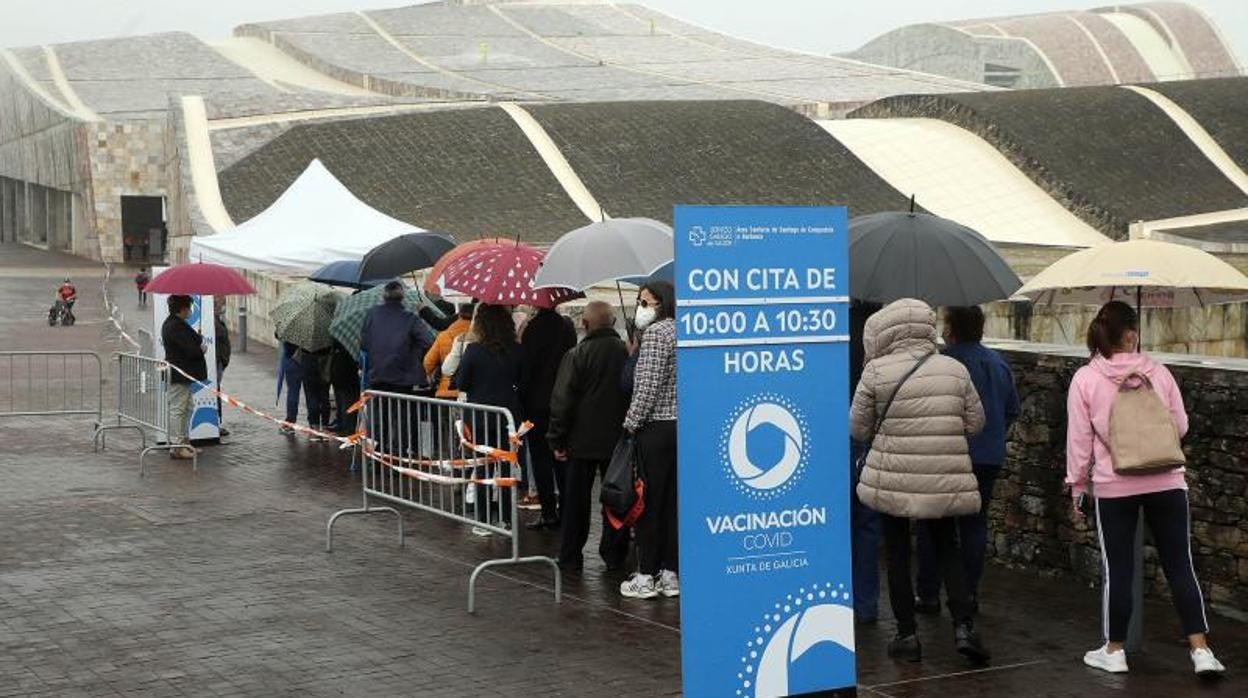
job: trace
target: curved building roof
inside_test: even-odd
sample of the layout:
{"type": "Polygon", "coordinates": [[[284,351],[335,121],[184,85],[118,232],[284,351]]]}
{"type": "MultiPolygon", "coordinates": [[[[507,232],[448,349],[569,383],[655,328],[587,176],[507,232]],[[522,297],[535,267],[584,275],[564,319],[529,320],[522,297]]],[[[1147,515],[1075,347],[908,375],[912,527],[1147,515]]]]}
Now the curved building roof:
{"type": "MultiPolygon", "coordinates": [[[[855,112],[850,116],[873,118],[918,117],[940,119],[957,125],[985,139],[1057,201],[1102,233],[1116,238],[1125,237],[1132,222],[1173,219],[1248,207],[1248,179],[1228,156],[1223,163],[1210,158],[1217,135],[1207,144],[1197,129],[1225,136],[1238,130],[1233,118],[1239,107],[1223,97],[1236,91],[1248,77],[1229,81],[1211,81],[1195,94],[1205,96],[1203,117],[1215,126],[1191,125],[1185,116],[1168,112],[1145,95],[1153,88],[1097,87],[933,96],[902,96],[883,100],[855,112]],[[1210,114],[1232,125],[1219,129],[1210,114]]],[[[1175,95],[1189,103],[1197,104],[1193,95],[1175,95]]]]}
{"type": "Polygon", "coordinates": [[[236,29],[236,35],[261,39],[309,66],[345,82],[396,95],[536,101],[573,101],[759,99],[789,106],[839,105],[841,110],[893,94],[984,90],[982,85],[912,71],[869,65],[850,59],[798,53],[761,46],[704,30],[636,5],[602,2],[496,2],[472,3],[448,1],[392,9],[311,17],[243,25],[236,29]]]}
{"type": "Polygon", "coordinates": [[[851,55],[862,60],[1008,87],[1026,88],[1103,85],[1137,82],[1237,76],[1241,71],[1232,53],[1215,26],[1203,13],[1188,4],[1163,2],[997,18],[963,20],[907,26],[877,38],[851,55]]]}

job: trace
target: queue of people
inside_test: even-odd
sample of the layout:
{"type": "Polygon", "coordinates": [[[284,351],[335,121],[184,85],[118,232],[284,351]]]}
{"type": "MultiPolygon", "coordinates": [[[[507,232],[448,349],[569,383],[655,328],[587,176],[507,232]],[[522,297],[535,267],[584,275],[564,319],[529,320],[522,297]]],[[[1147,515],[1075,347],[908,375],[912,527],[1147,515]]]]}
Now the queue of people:
{"type": "MultiPolygon", "coordinates": [[[[508,410],[516,423],[533,421],[528,447],[542,509],[528,528],[561,532],[559,563],[566,569],[581,569],[589,536],[595,477],[603,478],[617,440],[634,438],[638,470],[645,479],[644,512],[631,533],[603,519],[598,551],[608,570],[622,570],[635,537],[637,568],[620,586],[622,596],[639,599],[679,596],[675,299],[672,285],[658,281],[641,287],[636,315],[639,341],[626,344],[615,328],[615,311],[605,302],[589,302],[581,318],[581,340],[566,318],[553,311],[538,311],[519,332],[511,307],[465,303],[436,338],[425,321],[402,306],[404,286],[395,281],[385,287],[384,302],[369,312],[360,341],[368,387],[394,393],[448,396],[508,410]]],[[[853,393],[851,409],[855,615],[861,624],[878,618],[878,549],[882,531],[888,577],[888,597],[897,626],[887,655],[910,662],[922,661],[916,614],[940,614],[942,587],[952,623],[954,649],[976,664],[992,656],[977,626],[980,584],[988,540],[988,511],[1006,454],[1007,434],[1022,412],[1010,367],[999,354],[983,345],[985,317],[980,308],[946,308],[942,318],[922,300],[903,299],[882,307],[856,303],[851,310],[853,393]],[[910,553],[917,534],[919,566],[915,577],[910,553]],[[938,324],[944,327],[943,351],[938,340],[938,324]]],[[[1226,669],[1209,648],[1205,603],[1192,565],[1190,515],[1180,441],[1189,426],[1182,396],[1171,372],[1139,351],[1139,319],[1132,307],[1116,301],[1103,306],[1086,333],[1091,359],[1076,375],[1069,389],[1066,475],[1076,516],[1094,518],[1103,560],[1103,643],[1083,656],[1087,666],[1114,674],[1128,671],[1124,637],[1133,609],[1130,594],[1137,520],[1141,512],[1152,533],[1198,675],[1217,675],[1226,669]],[[1130,407],[1150,432],[1114,416],[1125,394],[1140,390],[1130,407]]],[[[200,381],[206,377],[201,339],[186,322],[191,299],[172,295],[162,335],[169,361],[200,381]]],[[[308,373],[320,374],[316,357],[289,346],[282,352],[287,371],[289,422],[303,386],[312,426],[322,425],[327,417],[319,387],[309,390],[308,373]]],[[[174,458],[191,458],[184,440],[190,380],[175,374],[170,393],[174,458]]],[[[342,363],[343,389],[354,367],[342,363]]],[[[476,498],[491,496],[478,486],[476,498]]]]}
{"type": "MultiPolygon", "coordinates": [[[[946,308],[943,354],[938,351],[936,313],[924,302],[905,298],[882,308],[857,303],[851,311],[851,332],[862,346],[851,413],[856,499],[853,513],[854,601],[857,622],[870,623],[877,619],[879,527],[883,529],[890,603],[897,623],[888,656],[916,663],[922,659],[915,614],[940,614],[939,590],[944,586],[956,651],[982,664],[991,656],[977,629],[979,586],[987,543],[987,511],[1006,452],[1007,432],[1022,413],[1009,366],[996,352],[982,345],[984,317],[979,308],[946,308]],[[911,575],[911,520],[918,523],[919,565],[916,597],[911,575]]],[[[1094,516],[1103,563],[1103,644],[1083,656],[1086,666],[1112,673],[1128,672],[1124,641],[1131,615],[1136,526],[1142,511],[1151,532],[1185,633],[1195,673],[1205,677],[1226,671],[1208,645],[1208,619],[1192,562],[1190,516],[1180,440],[1189,426],[1182,397],[1174,378],[1165,367],[1139,352],[1139,318],[1131,306],[1113,301],[1102,308],[1087,331],[1091,361],[1077,373],[1068,391],[1067,476],[1076,517],[1094,516]],[[1127,405],[1121,396],[1138,391],[1127,405]]]]}

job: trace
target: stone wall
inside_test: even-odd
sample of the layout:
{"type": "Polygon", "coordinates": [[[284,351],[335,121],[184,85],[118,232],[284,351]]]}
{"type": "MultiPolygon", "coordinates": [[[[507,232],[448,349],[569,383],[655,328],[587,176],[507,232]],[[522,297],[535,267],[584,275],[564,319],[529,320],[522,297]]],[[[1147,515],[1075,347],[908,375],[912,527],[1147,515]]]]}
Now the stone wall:
{"type": "MultiPolygon", "coordinates": [[[[1101,566],[1095,530],[1087,521],[1074,520],[1065,486],[1065,394],[1075,371],[1086,362],[1086,353],[1066,347],[1001,343],[997,345],[1013,365],[1022,403],[1022,417],[1011,433],[1009,459],[1002,472],[991,509],[993,532],[992,553],[998,562],[1045,572],[1072,575],[1091,584],[1099,582],[1101,566]]],[[[1207,601],[1218,611],[1234,615],[1248,614],[1248,361],[1214,361],[1191,357],[1156,355],[1169,365],[1182,389],[1191,421],[1191,430],[1185,441],[1192,512],[1193,551],[1196,569],[1207,601]]],[[[1151,544],[1146,551],[1146,590],[1159,596],[1169,593],[1151,544]]]]}
{"type": "Polygon", "coordinates": [[[166,197],[168,193],[168,163],[166,155],[166,122],[164,118],[95,123],[90,144],[90,165],[92,173],[95,228],[98,235],[100,259],[111,262],[122,262],[124,255],[122,228],[122,196],[133,195],[166,197]]]}

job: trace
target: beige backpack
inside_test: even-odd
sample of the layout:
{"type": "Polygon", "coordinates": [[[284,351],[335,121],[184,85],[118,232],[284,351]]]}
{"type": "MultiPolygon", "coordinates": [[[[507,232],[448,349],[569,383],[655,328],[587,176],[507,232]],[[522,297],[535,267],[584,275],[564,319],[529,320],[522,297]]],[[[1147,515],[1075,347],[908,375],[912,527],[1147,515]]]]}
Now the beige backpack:
{"type": "Polygon", "coordinates": [[[1137,372],[1129,375],[1118,384],[1118,392],[1111,407],[1108,440],[1102,439],[1111,454],[1114,472],[1121,475],[1149,474],[1181,467],[1186,463],[1178,430],[1165,403],[1153,388],[1151,381],[1143,374],[1137,372]]]}

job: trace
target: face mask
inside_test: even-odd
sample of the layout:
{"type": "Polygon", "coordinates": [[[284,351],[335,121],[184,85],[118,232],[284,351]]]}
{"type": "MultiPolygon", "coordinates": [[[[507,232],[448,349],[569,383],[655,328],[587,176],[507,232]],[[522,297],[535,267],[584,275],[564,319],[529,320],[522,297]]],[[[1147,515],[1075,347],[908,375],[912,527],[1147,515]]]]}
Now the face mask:
{"type": "Polygon", "coordinates": [[[635,324],[638,329],[644,329],[654,322],[658,313],[654,307],[643,307],[637,309],[635,316],[635,324]]]}

